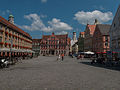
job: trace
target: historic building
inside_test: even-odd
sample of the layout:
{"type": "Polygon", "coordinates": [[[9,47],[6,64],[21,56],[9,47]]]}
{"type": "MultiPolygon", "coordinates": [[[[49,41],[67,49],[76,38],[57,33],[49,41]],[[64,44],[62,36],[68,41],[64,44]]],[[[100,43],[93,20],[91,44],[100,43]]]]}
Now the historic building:
{"type": "Polygon", "coordinates": [[[109,34],[110,26],[112,25],[102,24],[97,24],[93,35],[93,39],[92,43],[93,47],[93,52],[100,53],[107,53],[105,52],[110,50],[109,45],[110,47],[109,43],[110,45],[110,39],[109,34]]]}
{"type": "Polygon", "coordinates": [[[68,34],[62,35],[55,35],[53,32],[52,35],[43,35],[42,38],[40,48],[41,49],[40,54],[43,55],[59,55],[60,54],[69,55],[70,45],[70,38],[68,38],[68,34]]]}
{"type": "Polygon", "coordinates": [[[76,32],[73,32],[73,37],[71,41],[71,46],[72,46],[78,41],[76,37],[76,32]]]}
{"type": "Polygon", "coordinates": [[[33,52],[31,51],[32,49],[32,37],[27,33],[22,30],[16,26],[14,24],[14,17],[15,16],[11,15],[9,16],[9,20],[7,20],[0,16],[0,55],[3,56],[8,56],[10,55],[10,51],[12,51],[12,55],[18,55],[19,53],[19,56],[22,52],[22,55],[24,51],[24,53],[33,52]]]}
{"type": "Polygon", "coordinates": [[[85,32],[84,45],[84,51],[93,51],[92,47],[93,45],[92,44],[92,40],[95,29],[97,24],[99,24],[98,20],[96,18],[95,21],[94,25],[91,25],[87,24],[86,27],[85,31],[83,32],[85,32]]]}
{"type": "Polygon", "coordinates": [[[76,37],[76,32],[73,32],[73,37],[71,41],[70,52],[70,53],[75,54],[79,53],[78,52],[78,46],[77,41],[78,41],[76,37]]]}
{"type": "Polygon", "coordinates": [[[119,59],[120,57],[120,4],[117,10],[116,14],[113,20],[110,30],[110,47],[111,51],[119,53],[118,54],[119,59]]]}
{"type": "Polygon", "coordinates": [[[43,39],[33,39],[32,42],[32,50],[36,53],[34,54],[38,56],[39,54],[40,56],[40,50],[41,40],[43,39]]]}
{"type": "Polygon", "coordinates": [[[80,32],[78,40],[78,51],[80,52],[84,52],[84,39],[85,35],[84,37],[85,33],[86,32],[80,32]]]}
{"type": "Polygon", "coordinates": [[[76,42],[72,47],[72,54],[78,54],[78,42],[76,42]]]}
{"type": "Polygon", "coordinates": [[[92,51],[92,40],[93,34],[95,30],[96,25],[91,25],[87,24],[85,31],[84,45],[84,51],[92,51]]]}

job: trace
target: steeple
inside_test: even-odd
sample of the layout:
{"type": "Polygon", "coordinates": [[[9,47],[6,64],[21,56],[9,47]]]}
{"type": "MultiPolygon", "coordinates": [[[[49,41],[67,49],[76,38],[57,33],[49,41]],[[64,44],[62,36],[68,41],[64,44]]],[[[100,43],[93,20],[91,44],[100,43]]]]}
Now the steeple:
{"type": "Polygon", "coordinates": [[[95,25],[100,24],[98,20],[96,18],[94,24],[95,25]]]}
{"type": "Polygon", "coordinates": [[[14,24],[14,16],[11,14],[10,13],[8,21],[13,24],[14,24]]]}
{"type": "Polygon", "coordinates": [[[76,38],[76,32],[73,32],[73,41],[74,41],[78,40],[76,38]]]}

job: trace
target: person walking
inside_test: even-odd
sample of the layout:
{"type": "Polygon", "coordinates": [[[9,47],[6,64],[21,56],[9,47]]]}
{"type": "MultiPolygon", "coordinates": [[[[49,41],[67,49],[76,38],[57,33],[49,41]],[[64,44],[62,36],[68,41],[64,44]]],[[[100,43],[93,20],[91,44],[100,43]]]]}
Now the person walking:
{"type": "Polygon", "coordinates": [[[59,53],[57,60],[57,61],[60,60],[61,57],[59,53]]]}
{"type": "Polygon", "coordinates": [[[64,59],[64,54],[60,55],[62,56],[62,62],[64,59]]]}

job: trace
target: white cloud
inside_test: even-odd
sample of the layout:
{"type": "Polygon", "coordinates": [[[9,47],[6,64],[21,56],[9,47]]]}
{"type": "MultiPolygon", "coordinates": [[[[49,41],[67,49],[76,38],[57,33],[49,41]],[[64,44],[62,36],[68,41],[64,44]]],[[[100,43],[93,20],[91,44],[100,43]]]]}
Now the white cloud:
{"type": "Polygon", "coordinates": [[[67,34],[69,33],[65,31],[60,31],[62,32],[56,32],[56,35],[67,34]]]}
{"type": "Polygon", "coordinates": [[[45,28],[45,26],[40,18],[41,17],[36,14],[29,14],[31,15],[26,15],[23,17],[29,20],[33,22],[32,23],[30,26],[26,25],[23,25],[22,28],[33,31],[34,30],[43,30],[41,29],[45,28]]]}
{"type": "Polygon", "coordinates": [[[53,18],[52,21],[48,21],[48,23],[53,30],[59,30],[57,31],[66,30],[72,30],[72,27],[70,26],[66,23],[60,21],[60,19],[53,18]]]}
{"type": "Polygon", "coordinates": [[[72,30],[73,28],[66,23],[60,21],[60,19],[53,18],[52,21],[48,21],[48,26],[45,26],[45,25],[41,19],[41,17],[39,15],[35,14],[28,14],[30,15],[25,15],[24,18],[25,18],[32,22],[31,25],[27,26],[29,25],[26,25],[20,26],[20,28],[32,31],[36,30],[48,32],[55,31],[63,31],[72,30]]]}
{"type": "Polygon", "coordinates": [[[48,1],[46,0],[41,0],[42,3],[46,3],[48,1]]]}
{"type": "Polygon", "coordinates": [[[109,21],[112,20],[113,16],[112,12],[103,12],[97,10],[90,12],[88,12],[80,11],[76,13],[74,19],[76,20],[81,24],[86,25],[88,21],[89,24],[93,24],[95,19],[98,19],[100,23],[104,23],[109,21]]]}

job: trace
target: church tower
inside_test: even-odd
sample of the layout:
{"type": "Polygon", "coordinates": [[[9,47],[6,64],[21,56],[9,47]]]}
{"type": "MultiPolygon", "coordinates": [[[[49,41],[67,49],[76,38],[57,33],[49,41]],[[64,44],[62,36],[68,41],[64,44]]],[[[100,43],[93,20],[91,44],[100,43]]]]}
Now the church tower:
{"type": "Polygon", "coordinates": [[[73,32],[73,41],[74,41],[78,40],[76,38],[76,32],[73,32]]]}
{"type": "Polygon", "coordinates": [[[13,24],[14,24],[14,16],[11,14],[10,13],[8,21],[13,24]]]}
{"type": "Polygon", "coordinates": [[[94,24],[95,25],[100,24],[98,20],[96,18],[94,24]]]}

